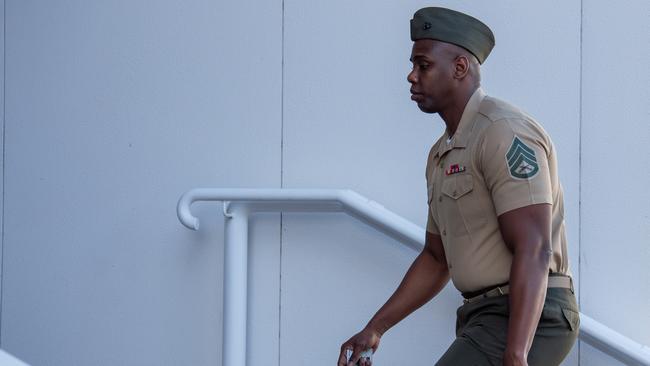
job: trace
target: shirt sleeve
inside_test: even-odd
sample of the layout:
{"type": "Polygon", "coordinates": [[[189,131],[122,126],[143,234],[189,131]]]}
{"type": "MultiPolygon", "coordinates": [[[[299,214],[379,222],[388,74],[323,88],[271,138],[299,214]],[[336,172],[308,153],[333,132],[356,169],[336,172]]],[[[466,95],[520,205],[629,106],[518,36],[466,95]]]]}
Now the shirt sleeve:
{"type": "Polygon", "coordinates": [[[527,125],[525,121],[517,121],[501,120],[492,123],[486,130],[482,138],[479,142],[478,157],[478,165],[482,171],[485,182],[494,204],[497,216],[509,211],[530,205],[542,203],[552,203],[552,190],[548,160],[550,146],[546,137],[532,126],[527,125]]]}

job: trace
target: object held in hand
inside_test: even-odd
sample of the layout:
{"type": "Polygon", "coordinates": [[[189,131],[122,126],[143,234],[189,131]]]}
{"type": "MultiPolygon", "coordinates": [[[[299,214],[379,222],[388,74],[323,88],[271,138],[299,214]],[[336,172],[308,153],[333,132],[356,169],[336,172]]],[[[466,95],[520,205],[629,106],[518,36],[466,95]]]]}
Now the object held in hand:
{"type": "MultiPolygon", "coordinates": [[[[367,357],[368,361],[372,362],[372,358],[373,352],[372,348],[366,350],[361,353],[359,361],[367,357]]],[[[348,361],[349,362],[353,352],[351,349],[347,349],[346,352],[346,357],[348,361]]],[[[361,364],[357,361],[356,365],[360,365],[361,364]]]]}

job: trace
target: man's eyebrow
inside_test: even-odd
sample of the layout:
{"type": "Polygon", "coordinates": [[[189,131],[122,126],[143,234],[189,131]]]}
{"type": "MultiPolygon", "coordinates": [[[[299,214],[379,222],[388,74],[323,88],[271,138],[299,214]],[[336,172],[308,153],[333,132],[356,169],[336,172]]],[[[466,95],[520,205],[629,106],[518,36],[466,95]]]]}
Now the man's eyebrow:
{"type": "Polygon", "coordinates": [[[409,60],[412,62],[423,59],[426,60],[426,57],[422,55],[414,55],[416,56],[411,56],[409,60]]]}

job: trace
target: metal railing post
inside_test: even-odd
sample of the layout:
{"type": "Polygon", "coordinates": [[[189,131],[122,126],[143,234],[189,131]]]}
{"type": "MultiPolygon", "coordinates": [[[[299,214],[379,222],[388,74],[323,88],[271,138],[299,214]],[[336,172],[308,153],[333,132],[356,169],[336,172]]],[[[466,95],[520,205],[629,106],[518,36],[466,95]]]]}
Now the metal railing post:
{"type": "Polygon", "coordinates": [[[245,206],[234,204],[229,207],[231,212],[226,212],[227,204],[224,208],[225,220],[224,276],[223,323],[223,354],[222,365],[227,366],[246,366],[247,312],[247,290],[248,254],[248,218],[249,214],[245,206]]]}

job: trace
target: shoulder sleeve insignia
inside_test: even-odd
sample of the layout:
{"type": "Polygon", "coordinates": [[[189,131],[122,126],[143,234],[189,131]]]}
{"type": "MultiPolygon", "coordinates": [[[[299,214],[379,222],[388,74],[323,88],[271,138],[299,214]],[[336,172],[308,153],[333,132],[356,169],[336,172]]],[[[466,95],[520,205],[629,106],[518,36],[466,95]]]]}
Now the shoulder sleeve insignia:
{"type": "Polygon", "coordinates": [[[528,146],[516,136],[515,136],[512,143],[505,156],[509,171],[511,176],[518,179],[529,179],[535,176],[539,170],[539,166],[533,149],[528,146]]]}

